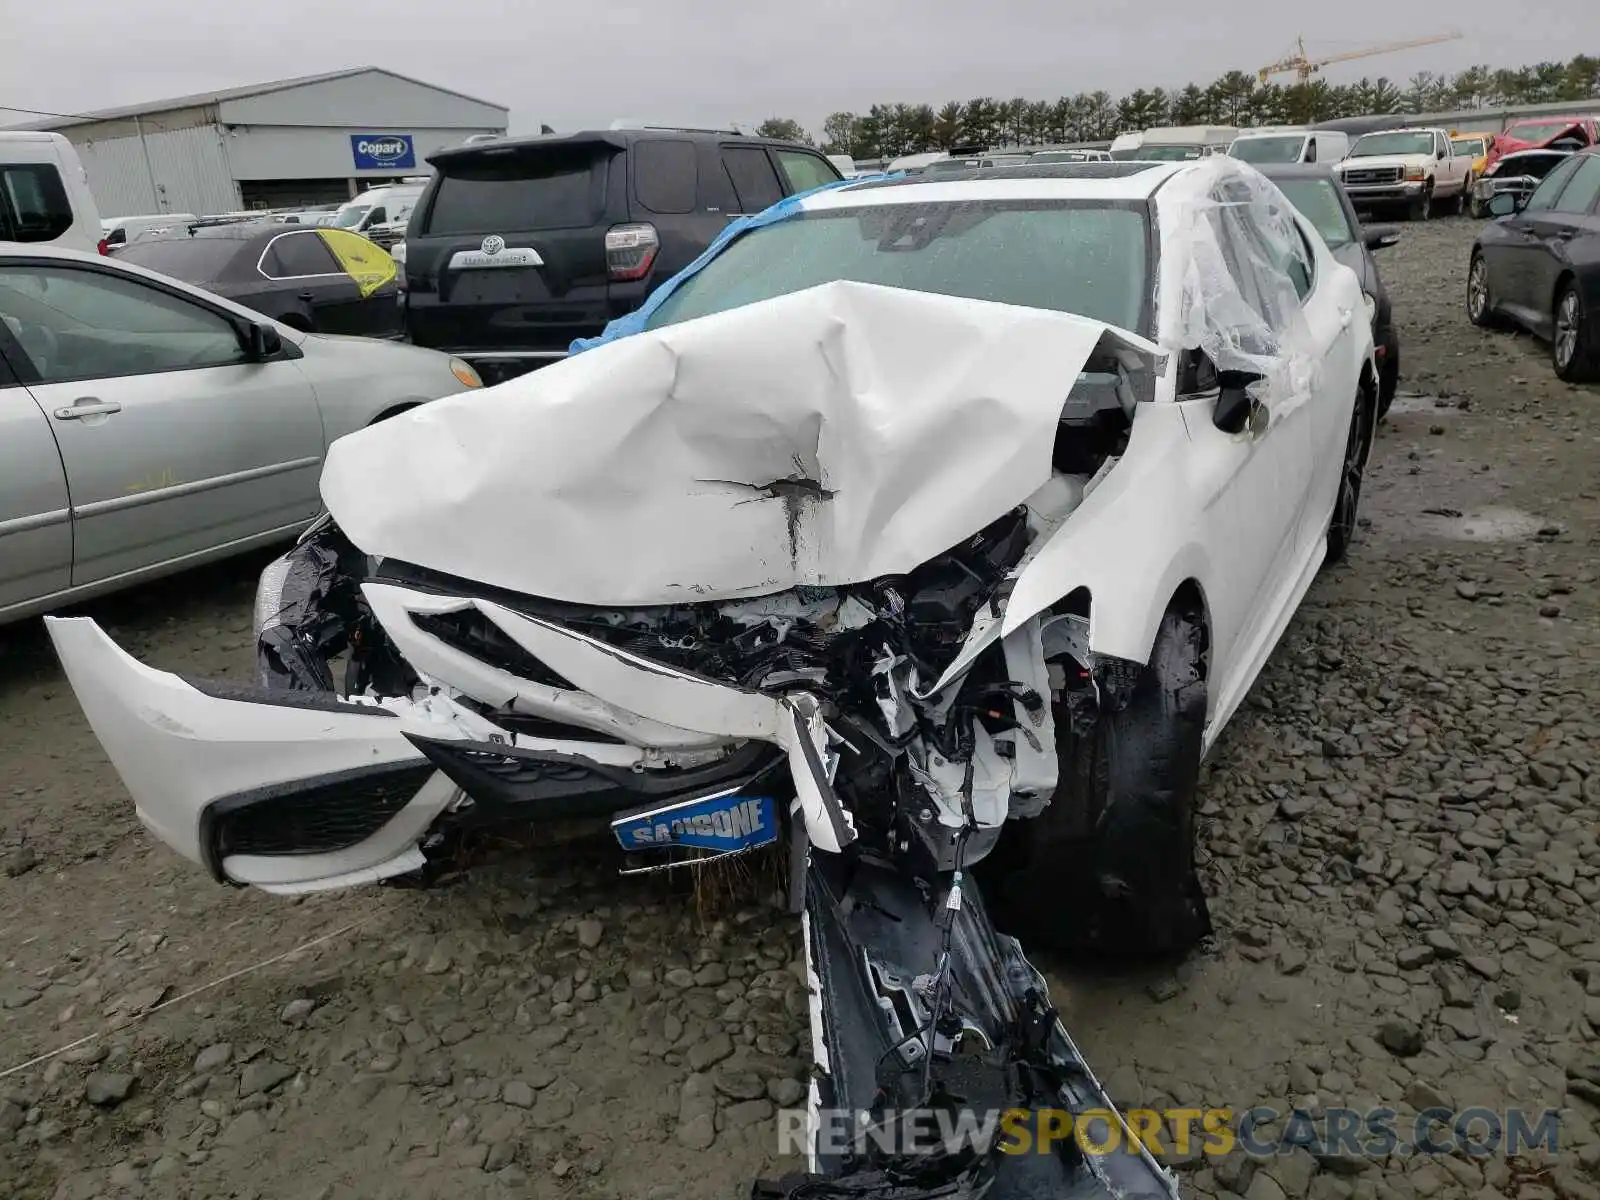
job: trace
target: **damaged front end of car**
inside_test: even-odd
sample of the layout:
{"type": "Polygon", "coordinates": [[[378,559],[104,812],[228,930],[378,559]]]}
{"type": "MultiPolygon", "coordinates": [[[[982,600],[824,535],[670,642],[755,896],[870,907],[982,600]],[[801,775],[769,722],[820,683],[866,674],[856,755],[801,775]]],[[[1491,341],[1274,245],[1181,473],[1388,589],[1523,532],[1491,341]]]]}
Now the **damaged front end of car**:
{"type": "MultiPolygon", "coordinates": [[[[1042,978],[1002,928],[1027,926],[1027,912],[991,921],[978,878],[1051,809],[1079,803],[1080,749],[1125,703],[1146,665],[1095,649],[1088,591],[1069,588],[1042,604],[1015,602],[1031,567],[1114,475],[1163,359],[1143,338],[1084,319],[834,284],[715,319],[780,327],[805,350],[794,369],[719,355],[706,373],[691,332],[618,347],[521,386],[549,392],[606,366],[604,388],[571,385],[571,395],[656,397],[634,415],[590,407],[577,430],[612,471],[564,478],[558,421],[540,424],[545,460],[498,467],[480,460],[527,414],[506,399],[500,412],[433,405],[409,429],[377,427],[323,477],[331,513],[263,574],[256,604],[258,687],[190,681],[135,663],[87,619],[51,621],[51,632],[84,710],[153,832],[224,880],[287,893],[420,876],[472,829],[585,818],[611,826],[630,872],[690,866],[787,839],[808,968],[813,1051],[807,1172],[754,1185],[757,1198],[1175,1197],[1175,1182],[1127,1128],[1062,1026],[1042,978]],[[969,374],[944,383],[961,396],[992,375],[984,403],[904,415],[895,396],[937,384],[901,331],[936,337],[944,320],[949,341],[968,339],[969,374]],[[514,510],[532,478],[549,521],[484,532],[461,514],[514,510]],[[892,406],[859,422],[827,389],[892,406]],[[396,476],[444,482],[397,492],[380,481],[396,476]],[[1060,1132],[1096,1120],[1118,1128],[1079,1137],[1060,1132]],[[1088,1153],[1114,1140],[1132,1152],[1088,1153]],[[1018,1127],[1056,1133],[1017,1141],[1018,1127]]],[[[1005,896],[1008,909],[1051,909],[1057,927],[1100,928],[1107,910],[1148,907],[1172,948],[1209,930],[1192,863],[1132,812],[1121,861],[1096,862],[1049,894],[1005,896]],[[1136,894],[1144,857],[1170,865],[1161,900],[1136,894]]],[[[1087,828],[1125,820],[1114,807],[1070,814],[1087,828]]],[[[1143,437],[1182,437],[1181,423],[1156,415],[1143,437]]],[[[1204,702],[1178,713],[1198,731],[1204,702]]],[[[1191,679],[1160,681],[1182,697],[1191,679]]]]}

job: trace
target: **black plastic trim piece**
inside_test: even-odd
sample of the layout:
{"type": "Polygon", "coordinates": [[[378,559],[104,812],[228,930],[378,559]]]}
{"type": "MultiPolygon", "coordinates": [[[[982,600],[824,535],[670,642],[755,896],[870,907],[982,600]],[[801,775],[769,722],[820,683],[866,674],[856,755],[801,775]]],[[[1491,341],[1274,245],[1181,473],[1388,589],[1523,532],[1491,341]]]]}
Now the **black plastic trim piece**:
{"type": "Polygon", "coordinates": [[[179,676],[191,687],[205,695],[221,700],[303,710],[396,719],[398,714],[379,706],[353,704],[334,695],[300,691],[270,690],[251,685],[219,680],[206,680],[179,676]]]}
{"type": "MultiPolygon", "coordinates": [[[[200,812],[198,838],[204,865],[218,883],[229,883],[222,869],[221,826],[226,819],[249,809],[311,794],[351,790],[386,784],[397,787],[409,787],[412,795],[433,774],[433,768],[425,762],[407,761],[353,769],[309,777],[229,794],[212,801],[200,812]]],[[[304,853],[333,853],[336,848],[320,847],[304,853]]],[[[350,842],[341,849],[356,844],[365,837],[350,842]]]]}
{"type": "Polygon", "coordinates": [[[472,798],[474,805],[463,814],[466,821],[490,823],[506,819],[605,817],[647,803],[668,803],[755,781],[785,761],[777,748],[763,742],[748,742],[721,761],[702,767],[636,771],[597,763],[584,757],[511,747],[500,743],[439,740],[408,732],[407,738],[441,771],[472,798]]]}

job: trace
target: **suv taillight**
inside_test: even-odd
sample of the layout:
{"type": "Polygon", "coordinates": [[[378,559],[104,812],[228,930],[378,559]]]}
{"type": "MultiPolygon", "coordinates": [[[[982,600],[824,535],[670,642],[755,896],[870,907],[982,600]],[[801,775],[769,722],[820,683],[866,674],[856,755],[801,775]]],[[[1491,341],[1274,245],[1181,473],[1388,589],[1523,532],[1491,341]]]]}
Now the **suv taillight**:
{"type": "Polygon", "coordinates": [[[109,244],[107,238],[101,238],[98,243],[97,247],[99,255],[109,256],[109,244]]]}
{"type": "Polygon", "coordinates": [[[605,235],[605,247],[609,279],[613,281],[631,281],[641,279],[648,275],[659,249],[659,241],[655,227],[648,223],[631,223],[612,227],[605,235]]]}

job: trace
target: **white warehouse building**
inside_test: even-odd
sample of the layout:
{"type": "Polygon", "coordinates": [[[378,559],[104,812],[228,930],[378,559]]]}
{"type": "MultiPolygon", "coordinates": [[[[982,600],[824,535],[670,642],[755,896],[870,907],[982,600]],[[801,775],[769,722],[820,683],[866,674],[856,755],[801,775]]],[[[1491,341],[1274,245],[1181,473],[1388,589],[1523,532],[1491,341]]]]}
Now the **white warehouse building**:
{"type": "Polygon", "coordinates": [[[376,67],[359,68],[30,123],[26,128],[59,132],[77,146],[102,218],[170,212],[202,215],[247,209],[340,203],[373,184],[427,173],[426,156],[476,134],[505,134],[508,109],[376,67]]]}

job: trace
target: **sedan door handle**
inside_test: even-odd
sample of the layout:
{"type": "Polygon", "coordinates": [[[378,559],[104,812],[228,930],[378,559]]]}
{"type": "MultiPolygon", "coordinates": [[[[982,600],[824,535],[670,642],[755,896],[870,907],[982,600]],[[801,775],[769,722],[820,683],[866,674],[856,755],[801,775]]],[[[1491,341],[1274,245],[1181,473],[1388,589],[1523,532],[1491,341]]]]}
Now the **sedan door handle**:
{"type": "Polygon", "coordinates": [[[57,408],[54,412],[54,417],[58,420],[77,420],[89,417],[114,414],[123,411],[120,403],[113,401],[101,401],[89,396],[75,401],[73,405],[57,408]]]}

